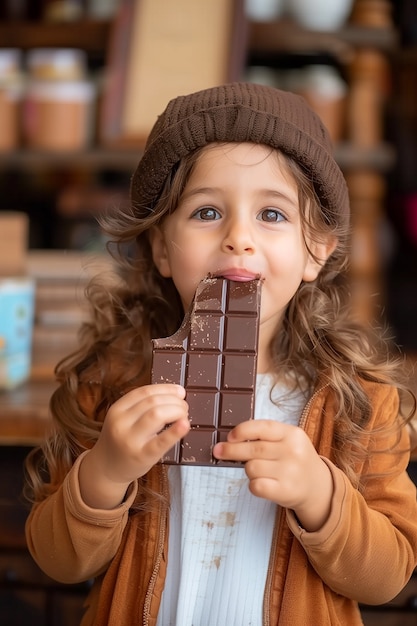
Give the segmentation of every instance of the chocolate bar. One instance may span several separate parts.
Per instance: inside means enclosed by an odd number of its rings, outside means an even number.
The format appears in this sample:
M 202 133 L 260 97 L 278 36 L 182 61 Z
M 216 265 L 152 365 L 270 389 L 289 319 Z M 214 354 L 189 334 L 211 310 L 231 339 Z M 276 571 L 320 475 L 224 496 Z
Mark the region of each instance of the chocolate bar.
M 212 454 L 212 448 L 217 442 L 226 440 L 228 432 L 239 423 L 253 418 L 256 379 L 261 283 L 259 279 L 243 282 L 234 281 L 223 278 L 206 278 L 199 284 L 191 306 L 177 332 L 169 338 L 153 339 L 152 383 L 177 383 L 185 387 L 191 428 L 185 437 L 162 458 L 161 462 L 169 464 L 237 466 L 236 462 L 218 461 Z

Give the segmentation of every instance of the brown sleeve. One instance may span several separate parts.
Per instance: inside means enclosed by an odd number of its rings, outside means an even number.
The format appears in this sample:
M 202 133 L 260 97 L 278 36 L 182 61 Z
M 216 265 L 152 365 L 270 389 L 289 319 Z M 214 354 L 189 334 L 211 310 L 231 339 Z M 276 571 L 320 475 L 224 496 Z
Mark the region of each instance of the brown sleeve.
M 59 489 L 46 499 L 33 507 L 26 524 L 26 536 L 28 548 L 37 564 L 52 578 L 65 583 L 75 583 L 94 577 L 106 568 L 118 549 L 128 518 L 129 509 L 135 500 L 137 489 L 137 482 L 132 483 L 122 504 L 114 509 L 110 510 L 93 509 L 84 503 L 80 494 L 78 474 L 80 464 L 86 451 L 78 458 Z

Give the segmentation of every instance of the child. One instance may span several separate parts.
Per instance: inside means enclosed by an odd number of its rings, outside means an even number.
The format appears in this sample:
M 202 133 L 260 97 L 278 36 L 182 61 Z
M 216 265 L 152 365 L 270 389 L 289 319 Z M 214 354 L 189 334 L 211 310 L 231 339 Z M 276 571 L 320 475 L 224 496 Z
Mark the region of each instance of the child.
M 378 604 L 390 600 L 405 586 L 417 562 L 417 506 L 415 489 L 406 472 L 410 445 L 399 406 L 398 366 L 389 360 L 381 338 L 381 351 L 353 321 L 344 284 L 349 232 L 349 201 L 344 177 L 332 156 L 327 130 L 299 96 L 255 84 L 233 83 L 173 99 L 156 122 L 131 183 L 131 209 L 107 217 L 107 231 L 118 244 L 122 282 L 111 291 L 97 284 L 89 290 L 95 317 L 84 327 L 80 349 L 56 368 L 60 385 L 50 401 L 56 434 L 27 463 L 34 503 L 27 525 L 27 542 L 34 559 L 52 578 L 69 583 L 95 578 L 82 624 L 126 626 L 141 624 L 162 626 L 361 625 L 358 603 Z M 151 339 L 175 333 L 200 281 L 209 274 L 244 282 L 260 275 L 262 291 L 255 420 L 243 422 L 212 450 L 216 458 L 245 462 L 235 467 L 165 466 L 157 461 L 189 430 L 185 389 L 173 384 L 150 385 Z

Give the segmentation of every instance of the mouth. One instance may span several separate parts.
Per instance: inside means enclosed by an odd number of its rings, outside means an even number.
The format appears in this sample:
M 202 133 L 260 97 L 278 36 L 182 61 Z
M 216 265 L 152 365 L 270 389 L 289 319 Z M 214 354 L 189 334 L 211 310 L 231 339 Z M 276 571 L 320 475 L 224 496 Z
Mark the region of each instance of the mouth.
M 212 276 L 217 277 L 222 277 L 231 280 L 239 282 L 246 282 L 257 279 L 260 279 L 261 277 L 260 273 L 251 272 L 242 268 L 229 268 L 212 274 Z

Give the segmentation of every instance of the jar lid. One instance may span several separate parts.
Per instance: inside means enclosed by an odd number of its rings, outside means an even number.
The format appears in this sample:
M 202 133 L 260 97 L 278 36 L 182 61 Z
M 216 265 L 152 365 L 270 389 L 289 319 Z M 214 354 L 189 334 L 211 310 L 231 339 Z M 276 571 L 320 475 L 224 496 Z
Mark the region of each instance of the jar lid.
M 59 81 L 33 80 L 28 83 L 26 91 L 26 96 L 35 100 L 47 100 L 63 102 L 88 102 L 93 99 L 95 92 L 94 85 L 89 81 Z
M 337 98 L 341 98 L 345 96 L 347 91 L 347 85 L 340 75 L 336 68 L 326 65 L 318 64 L 309 66 L 305 71 L 305 88 L 310 89 L 322 97 Z
M 86 52 L 80 49 L 62 48 L 48 49 L 50 48 L 38 48 L 28 51 L 27 62 L 29 72 L 31 77 L 47 80 L 73 80 L 83 78 L 86 73 Z
M 5 78 L 14 77 L 20 74 L 22 53 L 20 49 L 14 48 L 0 48 L 0 78 Z

